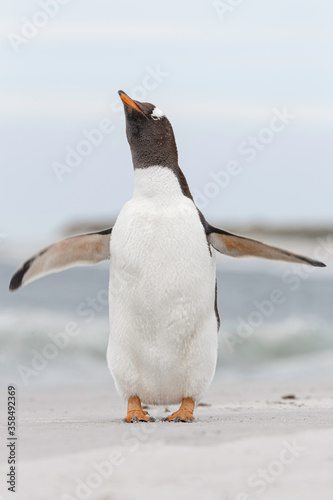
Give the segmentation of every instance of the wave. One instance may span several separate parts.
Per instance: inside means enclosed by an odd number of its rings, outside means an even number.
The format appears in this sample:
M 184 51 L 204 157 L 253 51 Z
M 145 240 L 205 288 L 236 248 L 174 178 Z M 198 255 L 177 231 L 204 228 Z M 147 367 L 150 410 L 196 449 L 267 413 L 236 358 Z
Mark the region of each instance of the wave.
M 285 320 L 254 327 L 244 322 L 230 322 L 221 329 L 219 340 L 219 364 L 224 366 L 229 365 L 255 365 L 259 363 L 265 363 L 270 360 L 282 359 L 312 354 L 320 352 L 333 350 L 333 325 L 325 322 L 319 322 L 317 318 L 309 319 L 300 318 L 296 316 Z
M 106 354 L 109 330 L 107 317 L 97 317 L 89 324 L 83 321 L 75 321 L 69 315 L 30 310 L 20 311 L 20 316 L 13 310 L 0 315 L 1 362 L 2 379 L 10 380 L 21 385 L 36 384 L 82 383 L 82 380 L 94 382 L 110 380 L 106 360 Z M 298 317 L 294 317 L 287 320 L 262 325 L 256 328 L 233 321 L 225 322 L 219 334 L 219 347 L 218 368 L 239 372 L 256 367 L 264 366 L 268 363 L 294 359 L 333 351 L 333 329 L 331 324 L 319 321 L 315 318 L 311 321 Z

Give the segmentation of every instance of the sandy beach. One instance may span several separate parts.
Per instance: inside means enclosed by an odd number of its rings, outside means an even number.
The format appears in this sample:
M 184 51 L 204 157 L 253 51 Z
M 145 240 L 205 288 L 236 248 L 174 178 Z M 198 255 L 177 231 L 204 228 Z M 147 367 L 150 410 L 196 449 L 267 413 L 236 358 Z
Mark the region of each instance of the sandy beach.
M 125 414 L 125 406 L 118 397 L 112 384 L 100 386 L 77 386 L 38 388 L 22 388 L 18 390 L 18 443 L 17 494 L 7 493 L 4 478 L 8 467 L 2 447 L 1 466 L 1 498 L 14 498 L 25 500 L 89 499 L 100 500 L 125 500 L 157 497 L 164 500 L 169 498 L 223 500 L 246 500 L 258 498 L 273 500 L 287 499 L 296 500 L 331 499 L 333 488 L 333 432 L 333 380 L 326 377 L 308 380 L 285 380 L 281 379 L 225 380 L 218 374 L 204 400 L 196 410 L 196 420 L 193 424 L 169 423 L 161 421 L 175 408 L 149 407 L 149 413 L 157 419 L 155 423 L 126 424 L 120 421 Z M 2 410 L 0 422 L 5 422 L 6 416 Z

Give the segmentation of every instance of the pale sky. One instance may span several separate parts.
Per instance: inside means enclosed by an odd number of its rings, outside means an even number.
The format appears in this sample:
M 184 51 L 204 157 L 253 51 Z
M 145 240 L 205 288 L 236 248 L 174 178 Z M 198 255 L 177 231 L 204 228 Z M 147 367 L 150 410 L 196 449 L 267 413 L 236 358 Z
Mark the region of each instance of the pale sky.
M 12 238 L 47 235 L 76 219 L 112 219 L 131 196 L 134 183 L 129 148 L 126 140 L 122 111 L 117 92 L 121 88 L 132 96 L 155 104 L 165 112 L 173 125 L 178 146 L 180 164 L 202 209 L 209 220 L 225 222 L 230 229 L 233 222 L 258 222 L 281 224 L 314 224 L 333 221 L 333 173 L 332 156 L 333 108 L 333 4 L 328 0 L 245 0 L 236 7 L 230 7 L 234 2 L 220 2 L 192 0 L 152 1 L 66 0 L 12 0 L 0 6 L 1 60 L 0 70 L 1 150 L 1 208 L 0 233 Z M 61 183 L 54 170 L 60 163 L 70 170 L 63 174 Z M 74 168 L 66 158 L 68 151 L 76 151 Z M 52 16 L 41 9 L 41 4 L 53 5 Z M 223 17 L 221 4 L 230 6 Z M 104 132 L 88 134 L 100 126 Z M 89 136 L 96 144 L 86 143 Z

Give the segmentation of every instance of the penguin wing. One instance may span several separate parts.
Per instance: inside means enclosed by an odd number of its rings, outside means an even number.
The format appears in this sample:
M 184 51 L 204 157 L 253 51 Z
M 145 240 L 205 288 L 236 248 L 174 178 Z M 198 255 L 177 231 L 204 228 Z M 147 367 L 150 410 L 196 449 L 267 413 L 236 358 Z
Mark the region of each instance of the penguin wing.
M 62 240 L 43 249 L 34 255 L 23 264 L 16 272 L 13 276 L 10 283 L 9 289 L 13 291 L 29 283 L 49 274 L 58 272 L 75 266 L 92 265 L 110 259 L 110 237 L 112 228 L 98 232 L 85 234 L 72 237 Z
M 245 257 L 250 256 L 274 260 L 305 264 L 317 267 L 327 267 L 324 263 L 275 247 L 268 245 L 256 240 L 230 233 L 226 231 L 218 229 L 206 223 L 205 229 L 209 243 L 220 253 L 234 257 Z

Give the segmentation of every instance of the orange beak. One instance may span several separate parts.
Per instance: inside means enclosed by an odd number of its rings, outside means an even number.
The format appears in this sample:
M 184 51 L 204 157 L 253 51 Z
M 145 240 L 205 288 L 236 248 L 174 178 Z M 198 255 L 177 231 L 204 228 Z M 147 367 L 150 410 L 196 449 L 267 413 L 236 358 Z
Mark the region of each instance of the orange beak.
M 122 101 L 133 108 L 138 110 L 142 112 L 141 110 L 135 103 L 126 93 L 121 90 L 117 92 L 118 93 Z

